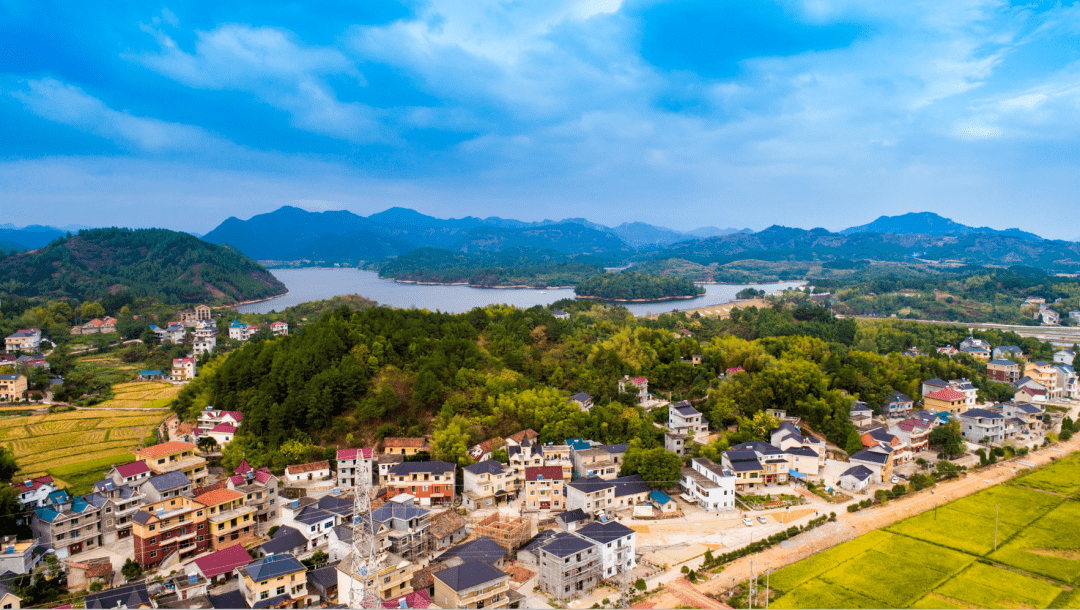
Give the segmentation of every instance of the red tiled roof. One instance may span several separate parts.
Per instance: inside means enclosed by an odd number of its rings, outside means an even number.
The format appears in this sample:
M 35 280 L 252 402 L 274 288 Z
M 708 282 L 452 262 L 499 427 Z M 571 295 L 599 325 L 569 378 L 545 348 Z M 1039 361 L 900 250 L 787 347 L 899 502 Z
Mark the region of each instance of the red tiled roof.
M 247 461 L 246 458 L 242 459 L 242 460 L 234 471 L 234 473 L 239 474 L 243 474 L 252 470 L 252 468 Z
M 353 448 L 349 449 L 337 449 L 337 461 L 358 459 L 358 455 L 362 455 L 362 459 L 372 459 L 374 455 L 374 449 L 370 448 Z
M 474 446 L 470 451 L 470 455 L 480 456 L 504 445 L 505 441 L 503 439 L 495 437 L 482 442 Z
M 120 476 L 126 478 L 149 472 L 150 470 L 144 460 L 141 460 L 117 466 L 115 468 Z
M 228 481 L 232 482 L 235 485 L 242 485 L 245 481 L 245 476 L 237 474 L 229 477 Z
M 262 467 L 256 471 L 254 476 L 257 481 L 261 483 L 266 483 L 273 476 L 271 472 L 266 467 Z
M 946 388 L 941 390 L 928 394 L 923 398 L 930 398 L 938 400 L 952 401 L 966 399 L 965 395 L 950 388 Z
M 913 418 L 904 420 L 897 424 L 899 428 L 907 432 L 911 432 L 916 427 L 927 428 L 931 427 L 929 421 Z
M 563 480 L 563 469 L 559 466 L 541 466 L 537 467 L 526 467 L 525 474 L 526 481 L 536 481 L 541 475 L 544 480 Z
M 287 471 L 292 474 L 295 474 L 320 470 L 329 469 L 329 461 L 326 460 L 304 464 L 286 466 Z
M 230 424 L 223 424 L 219 424 L 210 430 L 210 432 L 233 434 L 237 431 L 236 427 Z
M 222 480 L 209 485 L 196 488 L 192 490 L 193 496 L 198 496 L 208 492 L 220 489 L 227 489 L 227 480 Z
M 522 443 L 526 437 L 532 439 L 538 438 L 538 433 L 531 429 L 526 429 L 512 435 L 507 439 L 516 443 Z
M 43 485 L 53 483 L 53 479 L 51 475 L 44 475 L 29 480 L 30 486 L 26 486 L 26 481 L 19 482 L 18 484 L 12 485 L 17 493 L 23 493 L 30 490 L 39 488 Z
M 249 564 L 254 561 L 240 543 L 194 560 L 203 576 L 209 579 Z
M 228 414 L 234 421 L 241 422 L 243 419 L 243 414 L 238 411 L 221 411 L 217 417 L 223 417 Z
M 639 385 L 647 382 L 647 378 L 643 377 L 636 377 L 631 380 L 634 384 L 638 384 Z
M 422 589 L 407 594 L 403 596 L 382 602 L 382 608 L 393 609 L 403 607 L 421 609 L 427 609 L 431 604 L 430 596 L 427 589 Z M 405 600 L 405 606 L 400 605 L 401 600 Z
M 226 502 L 245 497 L 241 493 L 227 489 L 216 489 L 195 497 L 195 501 L 207 506 L 215 506 Z
M 410 448 L 414 447 L 419 448 L 429 447 L 427 438 L 420 437 L 405 438 L 399 437 L 388 437 L 383 439 L 383 447 L 403 447 Z
M 184 450 L 192 450 L 197 449 L 195 445 L 178 441 L 172 441 L 136 450 L 136 454 L 148 458 L 156 458 L 180 452 Z

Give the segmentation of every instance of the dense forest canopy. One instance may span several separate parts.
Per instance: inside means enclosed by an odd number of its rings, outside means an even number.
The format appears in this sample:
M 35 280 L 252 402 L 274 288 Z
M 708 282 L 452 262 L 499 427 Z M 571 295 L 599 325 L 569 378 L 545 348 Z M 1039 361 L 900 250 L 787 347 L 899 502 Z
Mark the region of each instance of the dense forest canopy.
M 895 322 L 873 324 L 835 318 L 823 308 L 811 306 L 737 310 L 729 320 L 666 313 L 654 320 L 634 318 L 623 308 L 566 299 L 547 308 L 485 307 L 461 315 L 376 307 L 360 311 L 333 310 L 298 334 L 256 342 L 206 364 L 196 380 L 184 388 L 173 408 L 188 419 L 207 406 L 243 411 L 246 420 L 236 441 L 226 449 L 226 466 L 244 456 L 254 463 L 284 466 L 289 455 L 304 455 L 304 447 L 375 443 L 384 436 L 432 434 L 435 457 L 467 464 L 464 447 L 531 426 L 545 442 L 580 436 L 608 443 L 633 441 L 644 451 L 664 444 L 655 422 L 663 422 L 667 411 L 646 412 L 629 396 L 619 394 L 616 383 L 624 374 L 648 377 L 651 392 L 672 400 L 694 399 L 714 430 L 735 426 L 718 441 L 694 450 L 714 456 L 732 443 L 764 437 L 764 409 L 780 408 L 799 416 L 843 448 L 853 431 L 847 414 L 855 397 L 879 410 L 893 389 L 918 399 L 922 378 L 970 378 L 986 400 L 1010 397 L 1011 387 L 986 381 L 985 366 L 964 356 L 951 359 L 938 355 L 909 358 L 896 352 L 917 345 L 926 352 L 936 345 L 959 342 L 966 334 L 962 329 Z M 992 341 L 1015 343 L 1038 355 L 1051 347 L 998 332 Z M 567 401 L 576 391 L 594 395 L 597 406 L 585 413 Z M 550 313 L 556 308 L 572 312 L 569 320 L 557 319 Z M 746 372 L 720 379 L 722 372 L 740 366 Z M 691 354 L 702 354 L 702 365 L 692 366 Z M 675 333 L 674 329 L 691 329 L 693 337 Z
M 658 300 L 703 295 L 705 290 L 691 281 L 681 277 L 655 275 L 631 271 L 625 271 L 620 273 L 608 273 L 594 276 L 578 284 L 575 288 L 575 294 L 581 297 L 592 297 L 608 300 Z
M 101 299 L 119 293 L 128 293 L 135 297 L 153 296 L 170 303 L 196 303 L 227 304 L 279 295 L 286 292 L 286 287 L 259 264 L 234 250 L 204 242 L 189 234 L 159 229 L 129 229 L 110 228 L 82 230 L 77 234 L 55 240 L 42 249 L 0 257 L 0 290 L 7 294 L 27 297 L 44 296 L 52 298 Z

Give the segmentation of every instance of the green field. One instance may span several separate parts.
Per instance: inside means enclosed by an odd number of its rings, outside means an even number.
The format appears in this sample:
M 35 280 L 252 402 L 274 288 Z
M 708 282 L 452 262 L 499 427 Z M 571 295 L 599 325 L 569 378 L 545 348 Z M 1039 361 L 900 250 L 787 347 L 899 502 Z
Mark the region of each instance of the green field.
M 1080 456 L 1073 456 L 1004 484 L 943 505 L 938 510 L 923 513 L 813 556 L 771 574 L 771 584 L 776 594 L 771 605 L 777 608 L 1039 608 L 1080 606 L 1080 561 L 1080 502 L 1064 495 L 1080 485 Z M 994 550 L 995 515 L 997 519 L 998 551 Z
M 113 466 L 129 463 L 136 460 L 134 454 L 129 453 L 89 460 L 51 468 L 47 472 L 56 479 L 60 479 L 68 484 L 68 492 L 73 495 L 86 493 L 92 490 L 93 483 L 104 478 L 104 473 Z

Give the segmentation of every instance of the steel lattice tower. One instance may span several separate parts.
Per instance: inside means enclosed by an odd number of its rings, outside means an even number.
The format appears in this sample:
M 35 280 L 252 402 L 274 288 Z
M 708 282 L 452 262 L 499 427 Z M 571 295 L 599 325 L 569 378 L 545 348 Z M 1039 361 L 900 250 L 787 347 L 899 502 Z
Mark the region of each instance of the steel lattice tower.
M 371 469 L 359 467 L 363 460 L 360 452 L 358 461 L 358 474 L 354 490 L 354 500 L 351 574 L 354 582 L 349 591 L 349 607 L 354 608 L 381 608 L 381 601 L 378 591 L 377 573 L 379 568 L 376 530 L 372 516 L 370 491 L 372 476 Z M 355 583 L 360 583 L 359 589 Z

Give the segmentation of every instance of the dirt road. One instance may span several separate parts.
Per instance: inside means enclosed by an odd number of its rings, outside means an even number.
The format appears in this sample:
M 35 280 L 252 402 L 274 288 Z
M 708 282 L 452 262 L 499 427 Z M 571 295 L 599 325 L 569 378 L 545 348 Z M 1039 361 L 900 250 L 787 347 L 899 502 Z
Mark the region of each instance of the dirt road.
M 890 502 L 883 507 L 864 510 L 854 514 L 842 512 L 844 505 L 839 505 L 836 522 L 803 534 L 789 541 L 794 546 L 789 548 L 779 545 L 753 555 L 754 573 L 762 575 L 766 566 L 773 571 L 801 560 L 813 553 L 822 551 L 855 538 L 872 530 L 881 528 L 955 499 L 969 495 L 1006 481 L 1015 476 L 1014 469 L 1018 471 L 1028 467 L 1017 463 L 1017 457 L 988 468 L 968 473 L 965 477 L 937 484 L 933 490 L 924 490 Z M 751 579 L 751 557 L 747 556 L 727 565 L 718 577 L 696 586 L 687 582 L 674 591 L 666 590 L 647 601 L 660 608 L 671 608 L 685 603 L 686 586 L 702 593 L 720 593 L 733 585 Z M 1018 459 L 1037 465 L 1049 463 L 1052 458 L 1061 458 L 1080 449 L 1080 435 L 1067 442 L 1060 442 Z

